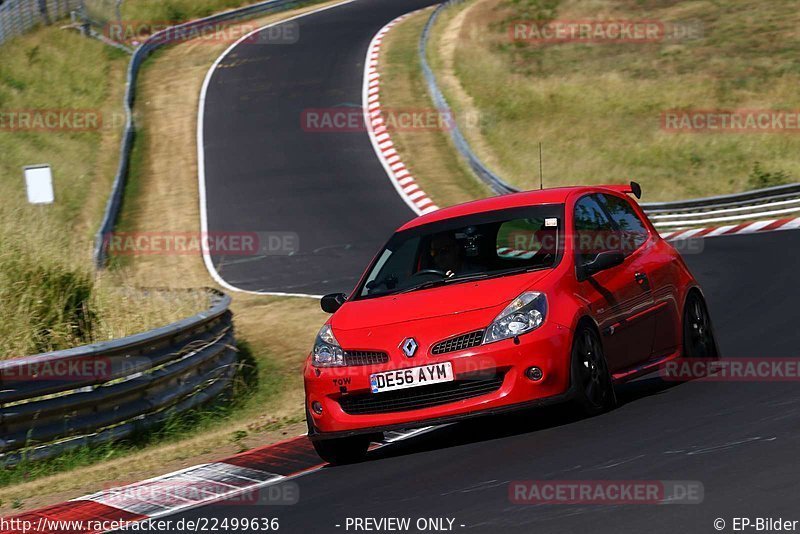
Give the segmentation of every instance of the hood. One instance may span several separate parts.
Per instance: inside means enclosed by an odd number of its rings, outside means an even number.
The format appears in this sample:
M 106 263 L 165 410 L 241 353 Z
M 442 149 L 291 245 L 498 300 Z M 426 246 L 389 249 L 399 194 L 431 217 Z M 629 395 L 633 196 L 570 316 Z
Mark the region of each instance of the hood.
M 554 271 L 551 269 L 534 272 L 447 285 L 400 294 L 346 302 L 332 317 L 330 323 L 334 330 L 348 330 L 378 327 L 398 323 L 455 315 L 478 310 L 495 308 L 508 303 L 524 291 L 539 283 Z

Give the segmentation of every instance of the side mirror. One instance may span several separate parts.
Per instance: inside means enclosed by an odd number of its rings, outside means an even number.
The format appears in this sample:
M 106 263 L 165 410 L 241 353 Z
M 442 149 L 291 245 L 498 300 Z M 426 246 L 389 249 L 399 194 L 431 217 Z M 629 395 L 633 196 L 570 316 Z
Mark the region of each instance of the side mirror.
M 345 303 L 347 299 L 347 295 L 343 293 L 335 293 L 323 296 L 320 303 L 322 310 L 327 313 L 334 313 Z
M 625 258 L 622 252 L 618 251 L 604 251 L 597 254 L 597 256 L 592 261 L 581 266 L 579 269 L 578 275 L 579 281 L 582 281 L 597 273 L 620 265 L 624 262 Z

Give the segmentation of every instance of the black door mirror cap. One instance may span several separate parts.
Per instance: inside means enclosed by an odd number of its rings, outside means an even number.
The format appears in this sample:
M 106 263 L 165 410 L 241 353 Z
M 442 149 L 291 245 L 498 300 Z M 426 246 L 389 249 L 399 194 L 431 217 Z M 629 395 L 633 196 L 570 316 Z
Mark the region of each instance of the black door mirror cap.
M 579 281 L 582 281 L 597 273 L 620 265 L 625 262 L 625 257 L 623 253 L 619 251 L 604 251 L 598 253 L 596 257 L 590 262 L 581 266 L 579 274 Z
M 323 296 L 320 302 L 321 308 L 324 312 L 329 313 L 335 313 L 345 303 L 347 299 L 347 295 L 343 293 L 334 293 Z

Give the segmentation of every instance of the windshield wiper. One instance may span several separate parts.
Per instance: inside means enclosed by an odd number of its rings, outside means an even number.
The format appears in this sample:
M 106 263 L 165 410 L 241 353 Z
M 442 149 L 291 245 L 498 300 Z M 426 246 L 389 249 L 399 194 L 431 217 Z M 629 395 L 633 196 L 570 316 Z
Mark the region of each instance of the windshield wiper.
M 528 266 L 509 270 L 500 271 L 492 273 L 480 273 L 428 281 L 422 283 L 402 290 L 390 293 L 391 294 L 401 294 L 446 285 L 452 283 L 464 282 L 479 279 L 485 279 L 530 272 L 543 269 L 547 267 L 532 267 Z
M 475 274 L 441 279 L 429 281 L 404 289 L 393 294 L 398 294 L 445 285 L 452 283 L 481 279 L 489 277 L 490 275 L 486 273 L 477 273 Z

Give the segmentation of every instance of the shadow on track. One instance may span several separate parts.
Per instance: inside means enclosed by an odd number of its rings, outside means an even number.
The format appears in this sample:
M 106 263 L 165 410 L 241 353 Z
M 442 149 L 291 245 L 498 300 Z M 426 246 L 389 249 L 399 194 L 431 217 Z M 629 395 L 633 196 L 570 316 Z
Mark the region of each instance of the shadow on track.
M 545 430 L 568 425 L 588 418 L 578 412 L 568 403 L 553 406 L 521 410 L 505 414 L 479 416 L 474 419 L 447 425 L 433 431 L 377 449 L 369 453 L 365 461 L 369 461 L 396 457 L 499 439 L 518 435 L 531 434 Z M 616 386 L 616 390 L 619 407 L 647 397 L 658 395 L 682 384 L 681 382 L 669 382 L 655 376 L 650 378 L 644 377 L 626 384 Z

